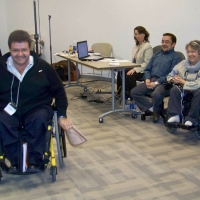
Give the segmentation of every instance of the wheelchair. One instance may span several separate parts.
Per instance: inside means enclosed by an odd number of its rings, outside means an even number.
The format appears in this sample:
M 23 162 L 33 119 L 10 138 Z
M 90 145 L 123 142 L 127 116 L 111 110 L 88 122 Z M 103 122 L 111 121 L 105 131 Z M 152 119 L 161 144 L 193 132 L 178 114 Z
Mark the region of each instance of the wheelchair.
M 200 107 L 199 110 L 199 114 L 198 123 L 194 125 L 190 126 L 185 125 L 184 122 L 185 117 L 188 114 L 191 107 L 191 101 L 193 96 L 192 93 L 190 93 L 183 97 L 182 104 L 182 114 L 180 118 L 180 122 L 178 123 L 174 122 L 172 123 L 166 122 L 165 125 L 168 132 L 172 134 L 176 134 L 177 129 L 179 128 L 187 130 L 194 132 L 197 139 L 200 140 Z
M 63 165 L 63 158 L 67 157 L 66 139 L 64 130 L 58 125 L 57 112 L 54 106 L 54 113 L 53 118 L 49 124 L 47 128 L 47 130 L 45 138 L 45 149 L 43 155 L 43 162 L 41 166 L 39 168 L 28 171 L 26 169 L 26 156 L 23 150 L 26 142 L 26 131 L 22 128 L 19 132 L 21 135 L 20 139 L 18 143 L 19 150 L 18 163 L 18 168 L 17 173 L 15 172 L 10 171 L 11 167 L 3 152 L 0 140 L 0 183 L 3 176 L 2 171 L 7 174 L 20 175 L 29 175 L 31 174 L 44 172 L 47 168 L 48 164 L 50 164 L 51 165 L 50 170 L 50 174 L 52 177 L 52 182 L 56 182 L 57 168 L 57 164 L 55 155 L 54 144 L 53 139 L 55 138 L 57 146 L 57 150 L 60 169 Z

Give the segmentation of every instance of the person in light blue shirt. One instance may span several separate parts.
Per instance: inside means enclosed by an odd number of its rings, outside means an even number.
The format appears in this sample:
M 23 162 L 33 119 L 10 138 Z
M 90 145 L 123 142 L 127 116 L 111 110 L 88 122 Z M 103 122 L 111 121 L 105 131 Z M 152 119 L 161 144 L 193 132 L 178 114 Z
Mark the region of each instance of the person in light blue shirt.
M 146 113 L 153 112 L 153 121 L 154 123 L 158 122 L 159 119 L 162 102 L 165 96 L 167 91 L 164 88 L 162 84 L 175 65 L 179 63 L 181 61 L 181 57 L 174 51 L 174 48 L 176 44 L 176 36 L 170 33 L 164 33 L 162 39 L 162 47 L 161 51 L 158 52 L 153 55 L 144 72 L 144 83 L 142 83 L 136 87 L 131 90 L 131 96 L 141 111 Z M 152 102 L 151 102 L 144 96 L 147 94 L 151 92 Z

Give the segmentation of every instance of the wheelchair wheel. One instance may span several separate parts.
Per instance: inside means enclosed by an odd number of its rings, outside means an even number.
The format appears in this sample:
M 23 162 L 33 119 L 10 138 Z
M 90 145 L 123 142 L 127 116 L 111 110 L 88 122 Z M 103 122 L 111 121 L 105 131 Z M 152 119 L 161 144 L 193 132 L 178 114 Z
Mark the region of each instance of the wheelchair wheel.
M 177 130 L 177 128 L 171 127 L 166 126 L 167 131 L 172 134 L 175 134 Z
M 99 123 L 103 123 L 103 118 L 99 118 Z
M 198 131 L 195 131 L 195 135 L 198 140 L 200 140 L 200 131 L 196 130 Z
M 131 116 L 134 120 L 135 119 L 137 118 L 137 114 L 131 114 Z
M 59 140 L 60 138 L 60 145 L 62 156 L 63 157 L 67 157 L 67 152 L 66 141 L 65 137 L 66 138 L 64 130 L 61 128 L 60 133 Z
M 51 169 L 50 175 L 52 175 L 52 182 L 55 182 L 56 180 L 57 171 L 57 167 L 55 166 L 51 167 L 50 171 Z

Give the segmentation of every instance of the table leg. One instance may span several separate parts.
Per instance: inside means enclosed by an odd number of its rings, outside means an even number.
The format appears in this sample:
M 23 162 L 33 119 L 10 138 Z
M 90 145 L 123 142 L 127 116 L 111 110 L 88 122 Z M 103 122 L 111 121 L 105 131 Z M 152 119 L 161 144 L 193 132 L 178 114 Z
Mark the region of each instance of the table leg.
M 103 123 L 103 117 L 105 117 L 107 115 L 117 112 L 130 112 L 134 113 L 134 111 L 129 110 L 125 110 L 125 73 L 126 69 L 124 68 L 122 68 L 122 108 L 120 109 L 115 109 L 115 82 L 114 69 L 111 69 L 111 74 L 112 90 L 112 110 L 105 113 L 99 116 L 99 123 Z
M 78 67 L 78 63 L 76 63 L 76 83 L 73 83 L 72 85 L 71 80 L 71 76 L 69 75 L 71 75 L 70 60 L 68 60 L 68 85 L 65 85 L 64 88 L 73 87 L 71 86 L 76 86 L 87 87 L 84 85 L 79 84 L 79 74 Z

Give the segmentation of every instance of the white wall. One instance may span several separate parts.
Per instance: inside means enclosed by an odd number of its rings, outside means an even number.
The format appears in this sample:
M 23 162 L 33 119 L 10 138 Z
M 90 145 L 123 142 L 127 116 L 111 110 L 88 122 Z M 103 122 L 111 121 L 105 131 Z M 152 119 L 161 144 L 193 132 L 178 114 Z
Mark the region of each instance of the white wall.
M 6 53 L 8 51 L 7 38 L 8 34 L 7 21 L 6 3 L 6 1 L 4 0 L 0 0 L 0 48 L 2 52 L 2 53 Z
M 199 23 L 199 14 L 198 9 L 200 6 L 200 0 L 194 0 L 127 0 L 43 0 L 36 0 L 37 10 L 39 5 L 41 36 L 45 42 L 44 57 L 47 61 L 50 61 L 49 40 L 49 24 L 48 15 L 51 15 L 51 30 L 53 54 L 67 48 L 74 40 L 78 41 L 87 39 L 89 46 L 96 42 L 108 42 L 113 45 L 115 57 L 131 60 L 131 52 L 134 44 L 133 35 L 133 30 L 135 26 L 141 25 L 147 28 L 150 33 L 150 40 L 153 47 L 160 44 L 163 32 L 172 32 L 177 36 L 178 40 L 175 50 L 182 51 L 185 55 L 185 44 L 194 39 L 199 39 L 200 28 Z M 23 29 L 34 32 L 34 23 L 33 0 L 0 0 L 0 14 L 7 23 L 1 23 L 5 29 L 1 35 L 1 45 L 4 47 L 7 43 L 8 33 L 16 29 Z M 6 9 L 7 18 L 6 18 L 4 9 Z M 54 57 L 53 62 L 55 61 Z

